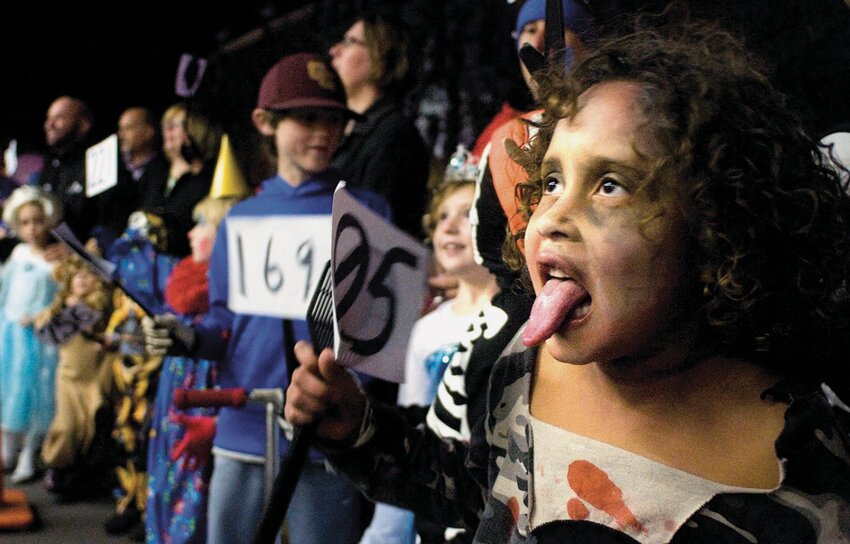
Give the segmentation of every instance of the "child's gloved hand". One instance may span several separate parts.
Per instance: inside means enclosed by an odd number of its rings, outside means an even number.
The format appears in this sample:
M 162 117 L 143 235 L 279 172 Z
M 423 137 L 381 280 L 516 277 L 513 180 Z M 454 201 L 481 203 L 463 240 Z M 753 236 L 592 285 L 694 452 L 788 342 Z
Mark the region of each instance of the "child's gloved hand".
M 216 418 L 212 416 L 193 416 L 181 413 L 171 413 L 168 420 L 185 428 L 185 433 L 182 439 L 171 449 L 170 456 L 172 460 L 176 461 L 182 457 L 184 465 L 191 471 L 205 466 L 208 462 L 211 454 L 212 444 L 216 428 Z
M 145 316 L 142 321 L 142 327 L 145 338 L 145 347 L 148 354 L 152 356 L 180 353 L 189 353 L 194 347 L 196 336 L 192 327 L 183 323 L 175 316 L 171 314 L 163 314 L 152 318 Z

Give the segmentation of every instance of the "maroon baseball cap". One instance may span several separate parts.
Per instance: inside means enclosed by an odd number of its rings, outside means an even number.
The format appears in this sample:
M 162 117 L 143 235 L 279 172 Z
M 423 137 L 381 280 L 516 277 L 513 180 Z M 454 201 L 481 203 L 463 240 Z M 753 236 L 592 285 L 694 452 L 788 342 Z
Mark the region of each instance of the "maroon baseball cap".
M 346 96 L 341 82 L 335 71 L 321 56 L 311 53 L 298 53 L 284 57 L 271 67 L 263 78 L 258 95 L 257 107 L 262 109 L 279 110 L 316 107 L 338 110 L 349 116 L 355 115 L 346 105 Z

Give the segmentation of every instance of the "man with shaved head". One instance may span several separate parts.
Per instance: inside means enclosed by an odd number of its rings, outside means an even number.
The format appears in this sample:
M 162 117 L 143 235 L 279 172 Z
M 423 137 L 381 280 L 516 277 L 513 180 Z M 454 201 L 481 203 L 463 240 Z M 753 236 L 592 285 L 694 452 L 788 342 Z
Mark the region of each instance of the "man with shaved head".
M 45 139 L 49 149 L 44 168 L 38 180 L 38 185 L 53 193 L 63 205 L 65 221 L 81 241 L 86 241 L 90 236 L 97 219 L 95 205 L 85 196 L 85 152 L 94 142 L 91 135 L 94 119 L 90 109 L 81 99 L 68 96 L 62 96 L 53 101 L 47 111 L 44 126 Z
M 166 178 L 168 174 L 168 164 L 162 155 L 158 135 L 159 131 L 158 120 L 154 118 L 150 110 L 144 107 L 129 107 L 119 116 L 117 133 L 124 165 L 131 175 L 134 181 L 141 182 L 142 186 L 147 184 L 143 183 L 152 172 L 156 171 Z
M 62 96 L 54 101 L 48 109 L 44 125 L 45 136 L 48 145 L 52 148 L 64 148 L 85 137 L 93 126 L 93 117 L 89 108 L 82 100 L 68 96 Z
M 118 186 L 108 191 L 99 200 L 99 204 L 102 227 L 98 239 L 108 243 L 110 239 L 117 238 L 125 228 L 129 215 L 134 211 L 141 209 L 152 209 L 150 202 L 160 202 L 153 195 L 166 186 L 170 166 L 162 151 L 161 139 L 159 135 L 159 121 L 147 107 L 134 106 L 125 109 L 119 116 L 117 130 L 121 159 L 119 166 L 119 177 Z

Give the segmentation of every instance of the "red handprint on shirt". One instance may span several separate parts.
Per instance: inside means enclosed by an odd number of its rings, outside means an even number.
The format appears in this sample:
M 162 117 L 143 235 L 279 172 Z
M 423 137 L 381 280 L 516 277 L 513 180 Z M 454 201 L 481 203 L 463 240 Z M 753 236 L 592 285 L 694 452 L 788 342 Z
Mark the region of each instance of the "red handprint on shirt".
M 645 532 L 646 530 L 623 500 L 621 489 L 613 483 L 603 470 L 588 461 L 578 460 L 570 464 L 567 471 L 567 481 L 577 496 L 598 509 L 610 514 L 622 530 L 631 530 L 637 532 Z M 587 508 L 580 499 L 573 498 L 568 501 L 567 506 L 568 513 L 572 519 L 585 519 L 589 513 Z

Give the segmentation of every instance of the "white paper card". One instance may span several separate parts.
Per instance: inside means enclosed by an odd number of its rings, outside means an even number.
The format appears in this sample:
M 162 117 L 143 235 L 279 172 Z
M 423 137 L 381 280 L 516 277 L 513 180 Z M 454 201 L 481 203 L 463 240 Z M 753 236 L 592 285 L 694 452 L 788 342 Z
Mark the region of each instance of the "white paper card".
M 91 197 L 101 193 L 116 185 L 118 180 L 118 136 L 114 134 L 86 150 L 86 196 Z
M 334 196 L 333 215 L 334 248 L 331 266 L 334 273 L 334 305 L 337 331 L 334 348 L 337 360 L 342 364 L 369 375 L 399 383 L 404 380 L 404 359 L 411 330 L 421 311 L 430 257 L 430 252 L 416 240 L 387 222 L 368 208 L 361 204 L 345 189 L 337 188 Z
M 331 243 L 331 215 L 298 215 L 273 217 L 228 217 L 227 224 L 228 262 L 229 266 L 228 305 L 231 310 L 238 313 L 296 319 L 304 319 L 314 290 L 320 278 L 323 267 L 330 257 Z

